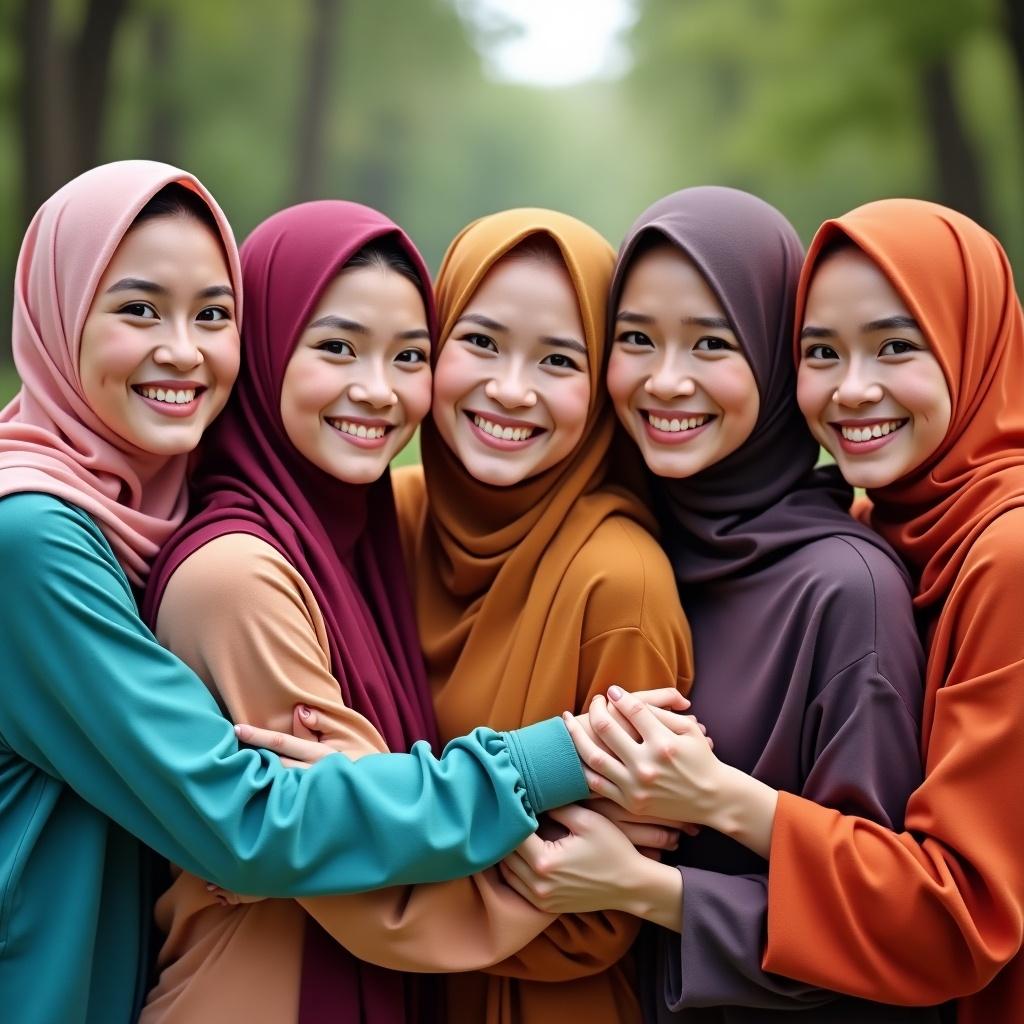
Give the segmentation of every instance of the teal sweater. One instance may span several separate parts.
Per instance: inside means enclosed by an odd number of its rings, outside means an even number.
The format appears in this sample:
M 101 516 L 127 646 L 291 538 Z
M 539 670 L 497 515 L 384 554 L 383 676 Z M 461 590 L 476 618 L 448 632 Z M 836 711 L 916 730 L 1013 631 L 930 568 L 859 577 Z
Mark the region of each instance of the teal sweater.
M 400 883 L 430 882 L 470 874 L 498 860 L 536 828 L 538 812 L 586 796 L 586 783 L 567 732 L 557 718 L 510 734 L 481 729 L 448 745 L 439 760 L 421 742 L 408 754 L 372 754 L 355 763 L 336 753 L 306 771 L 285 769 L 272 754 L 238 747 L 232 729 L 200 679 L 157 642 L 141 620 L 127 579 L 95 522 L 80 509 L 44 494 L 19 494 L 0 499 L 0 859 L 0 1020 L 31 1024 L 119 1024 L 130 1020 L 143 994 L 143 939 L 150 913 L 141 841 L 191 872 L 235 891 L 294 896 L 365 890 Z

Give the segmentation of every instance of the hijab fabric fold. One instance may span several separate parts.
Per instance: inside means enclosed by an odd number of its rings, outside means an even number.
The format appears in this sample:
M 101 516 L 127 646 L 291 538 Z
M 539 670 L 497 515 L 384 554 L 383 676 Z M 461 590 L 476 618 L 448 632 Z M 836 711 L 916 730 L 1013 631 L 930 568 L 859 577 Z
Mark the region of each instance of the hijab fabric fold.
M 945 438 L 933 455 L 902 479 L 868 493 L 873 503 L 869 521 L 900 552 L 918 578 L 915 604 L 919 610 L 935 610 L 948 594 L 976 538 L 1001 513 L 1024 505 L 1024 404 L 1021 400 L 1021 383 L 1024 379 L 1024 321 L 1009 262 L 997 239 L 963 214 L 930 202 L 910 199 L 890 199 L 869 203 L 822 225 L 811 243 L 796 302 L 801 320 L 810 280 L 822 248 L 843 235 L 867 254 L 885 273 L 919 323 L 943 371 L 952 399 L 952 418 Z
M 305 459 L 289 441 L 280 414 L 282 382 L 289 359 L 323 291 L 353 256 L 374 239 L 393 238 L 408 257 L 419 275 L 432 336 L 435 324 L 428 271 L 410 239 L 396 224 L 372 209 L 351 202 L 323 201 L 300 204 L 275 214 L 255 229 L 242 247 L 242 272 L 251 308 L 243 333 L 243 360 L 238 382 L 226 409 L 204 439 L 191 485 L 196 513 L 167 544 L 155 566 L 143 611 L 150 622 L 155 622 L 164 588 L 176 568 L 191 554 L 220 535 L 243 532 L 263 539 L 298 569 L 317 601 L 328 635 L 332 669 L 345 703 L 372 723 L 393 751 L 407 751 L 416 740 L 436 741 L 436 732 L 402 556 L 389 472 L 373 484 L 357 485 L 337 480 Z M 407 977 L 355 959 L 308 918 L 299 1024 L 341 1020 L 385 1024 L 406 1020 Z
M 749 438 L 719 462 L 685 479 L 655 478 L 653 488 L 664 530 L 664 541 L 681 587 L 749 573 L 816 539 L 838 534 L 855 535 L 883 548 L 876 535 L 847 515 L 853 494 L 834 467 L 814 469 L 819 450 L 797 407 L 791 345 L 795 291 L 804 255 L 794 228 L 774 207 L 747 192 L 725 187 L 705 186 L 683 189 L 656 202 L 635 221 L 621 246 L 611 291 L 611 314 L 613 318 L 637 245 L 655 235 L 676 246 L 696 265 L 723 307 L 754 373 L 760 400 L 758 416 Z
M 96 520 L 133 585 L 144 586 L 152 561 L 185 515 L 187 499 L 185 489 L 186 455 L 164 457 L 141 450 L 108 428 L 90 407 L 83 392 L 78 366 L 82 333 L 97 287 L 115 252 L 142 207 L 165 186 L 176 183 L 195 192 L 209 208 L 218 227 L 241 314 L 241 275 L 232 230 L 215 200 L 195 177 L 177 168 L 152 161 L 130 159 L 97 167 L 72 180 L 46 201 L 29 224 L 16 268 L 12 344 L 15 365 L 22 382 L 20 391 L 0 414 L 0 496 L 29 491 L 51 494 L 81 508 Z

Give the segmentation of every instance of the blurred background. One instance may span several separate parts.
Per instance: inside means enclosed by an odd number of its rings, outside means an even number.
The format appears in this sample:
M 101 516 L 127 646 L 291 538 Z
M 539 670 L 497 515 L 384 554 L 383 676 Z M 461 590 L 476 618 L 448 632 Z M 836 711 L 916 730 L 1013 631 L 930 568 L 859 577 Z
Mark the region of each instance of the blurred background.
M 95 163 L 132 156 L 166 160 L 195 172 L 224 205 L 240 239 L 267 214 L 296 201 L 322 197 L 350 198 L 378 207 L 409 229 L 435 270 L 448 241 L 468 220 L 502 207 L 545 204 L 588 220 L 617 245 L 632 219 L 651 201 L 682 186 L 714 182 L 752 190 L 784 210 L 807 241 L 821 220 L 873 198 L 896 195 L 928 197 L 961 209 L 997 233 L 1020 269 L 1024 260 L 1024 1 L 1001 0 L 290 0 L 0 0 L 0 322 L 9 325 L 13 271 L 22 233 L 37 206 L 66 180 Z M 7 333 L 0 345 L 0 401 L 16 390 Z

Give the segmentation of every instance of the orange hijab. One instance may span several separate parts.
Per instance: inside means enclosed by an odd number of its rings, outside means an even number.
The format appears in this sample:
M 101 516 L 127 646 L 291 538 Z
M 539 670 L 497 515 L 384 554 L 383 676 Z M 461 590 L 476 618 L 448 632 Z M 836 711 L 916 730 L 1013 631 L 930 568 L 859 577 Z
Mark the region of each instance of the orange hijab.
M 615 419 L 602 384 L 606 359 L 606 301 L 614 263 L 614 251 L 597 232 L 571 217 L 543 209 L 510 210 L 473 222 L 457 236 L 447 252 L 436 283 L 441 347 L 489 268 L 520 243 L 537 233 L 549 236 L 558 246 L 577 293 L 588 353 L 591 386 L 589 415 L 581 441 L 561 463 L 516 486 L 495 488 L 472 479 L 429 422 L 424 427 L 421 442 L 428 506 L 415 547 L 414 583 L 418 620 L 442 741 L 482 725 L 509 730 L 585 705 L 590 681 L 578 678 L 587 593 L 566 594 L 560 587 L 571 564 L 600 525 L 611 516 L 625 516 L 653 526 L 646 510 L 631 496 L 604 484 Z M 490 1024 L 560 1024 L 568 1006 L 594 1024 L 620 1024 L 635 1018 L 635 1001 L 620 965 L 586 978 L 622 956 L 638 926 L 632 918 L 611 914 L 562 916 L 521 954 L 499 968 L 507 977 L 477 974 L 455 976 L 448 980 L 449 1019 L 486 1020 Z
M 927 201 L 891 199 L 869 203 L 821 226 L 810 247 L 799 286 L 796 323 L 801 325 L 809 281 L 822 248 L 839 235 L 848 237 L 882 269 L 918 321 L 944 373 L 952 398 L 952 417 L 946 437 L 935 453 L 912 473 L 886 487 L 868 492 L 873 504 L 869 520 L 909 564 L 918 578 L 916 604 L 932 619 L 951 588 L 975 540 L 990 523 L 1005 511 L 1024 505 L 1024 319 L 1006 254 L 993 236 L 964 215 Z

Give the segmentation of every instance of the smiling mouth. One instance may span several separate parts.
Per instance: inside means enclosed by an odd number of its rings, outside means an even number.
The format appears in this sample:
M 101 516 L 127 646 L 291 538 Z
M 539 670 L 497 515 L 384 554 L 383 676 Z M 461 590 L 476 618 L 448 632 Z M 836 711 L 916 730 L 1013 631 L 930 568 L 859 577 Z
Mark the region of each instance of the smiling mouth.
M 161 387 L 146 385 L 132 385 L 132 389 L 142 397 L 152 401 L 163 403 L 169 405 L 187 405 L 191 403 L 207 389 L 203 385 L 177 389 L 168 387 Z
M 524 443 L 540 436 L 545 432 L 545 428 L 522 421 L 513 421 L 505 423 L 500 423 L 477 412 L 466 410 L 464 414 L 476 429 L 488 438 L 499 442 Z
M 331 427 L 340 432 L 356 438 L 373 441 L 381 439 L 395 428 L 392 424 L 366 424 L 342 418 L 325 417 L 326 421 Z
M 657 430 L 670 433 L 675 433 L 697 429 L 714 419 L 713 414 L 702 414 L 694 416 L 680 416 L 666 417 L 646 411 L 641 411 L 641 415 Z
M 877 440 L 887 436 L 902 428 L 909 422 L 909 418 L 903 418 L 884 421 L 877 421 L 860 425 L 841 423 L 831 423 L 832 428 L 838 432 L 844 441 L 856 444 L 861 444 Z

